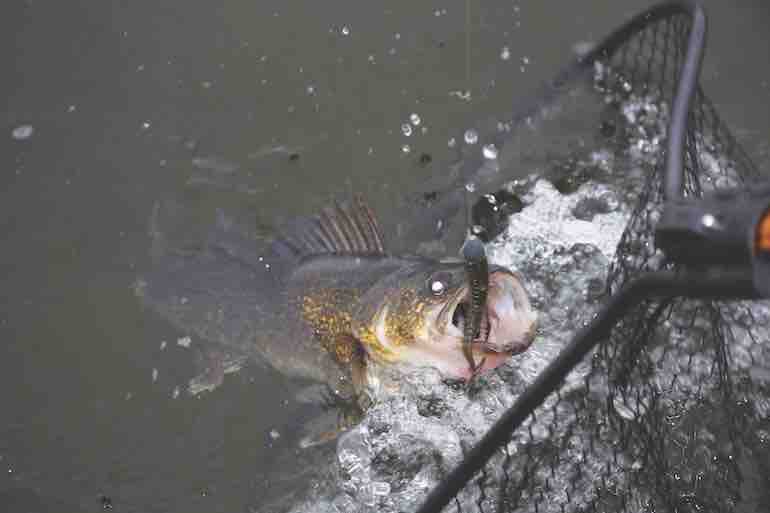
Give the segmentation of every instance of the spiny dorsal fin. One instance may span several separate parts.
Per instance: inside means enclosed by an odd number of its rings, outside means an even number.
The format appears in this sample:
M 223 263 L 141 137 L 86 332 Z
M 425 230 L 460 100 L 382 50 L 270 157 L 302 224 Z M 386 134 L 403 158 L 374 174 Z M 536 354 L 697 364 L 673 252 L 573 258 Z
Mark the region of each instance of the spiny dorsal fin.
M 316 216 L 296 220 L 280 231 L 280 235 L 276 243 L 286 245 L 296 257 L 303 257 L 326 254 L 345 255 L 385 255 L 384 240 L 373 212 L 357 194 L 351 201 L 340 202 L 335 201 L 333 205 L 325 208 Z

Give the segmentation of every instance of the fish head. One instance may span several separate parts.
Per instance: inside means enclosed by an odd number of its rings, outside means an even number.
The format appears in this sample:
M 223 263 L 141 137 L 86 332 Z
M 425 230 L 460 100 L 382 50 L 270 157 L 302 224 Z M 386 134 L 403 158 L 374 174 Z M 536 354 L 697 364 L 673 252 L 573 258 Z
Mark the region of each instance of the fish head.
M 365 325 L 360 324 L 356 335 L 372 359 L 387 363 L 402 363 L 414 366 L 428 366 L 437 368 L 442 374 L 450 378 L 468 380 L 475 374 L 467 358 L 464 343 L 464 325 L 469 315 L 471 294 L 463 262 L 456 261 L 424 262 L 390 277 L 385 285 L 369 291 L 369 309 Z M 480 328 L 471 345 L 471 353 L 476 365 L 482 364 L 475 372 L 490 370 L 504 363 L 513 355 L 521 353 L 531 345 L 535 334 L 537 315 L 530 303 L 527 292 L 518 276 L 506 268 L 494 265 L 489 267 L 489 288 Z

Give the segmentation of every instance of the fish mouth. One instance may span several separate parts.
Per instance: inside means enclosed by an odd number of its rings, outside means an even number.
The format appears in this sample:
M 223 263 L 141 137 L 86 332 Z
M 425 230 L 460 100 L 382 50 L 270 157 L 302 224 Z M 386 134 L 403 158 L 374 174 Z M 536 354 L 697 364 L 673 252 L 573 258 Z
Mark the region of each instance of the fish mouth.
M 490 273 L 488 296 L 485 309 L 481 317 L 481 321 L 472 341 L 474 352 L 493 355 L 498 354 L 517 355 L 527 350 L 535 339 L 536 317 L 530 305 L 525 289 L 515 275 L 507 270 L 499 268 Z M 470 315 L 470 291 L 467 286 L 459 296 L 452 312 L 450 322 L 461 334 Z

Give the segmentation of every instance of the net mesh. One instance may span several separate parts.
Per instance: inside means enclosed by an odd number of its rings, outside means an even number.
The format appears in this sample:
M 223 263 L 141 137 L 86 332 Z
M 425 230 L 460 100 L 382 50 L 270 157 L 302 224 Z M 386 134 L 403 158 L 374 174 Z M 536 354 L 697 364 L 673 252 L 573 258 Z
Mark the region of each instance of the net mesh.
M 770 472 L 770 360 L 768 306 L 759 301 L 647 300 L 628 313 L 597 348 L 575 386 L 565 386 L 534 413 L 462 492 L 473 497 L 478 511 L 580 512 L 585 511 L 769 511 Z M 690 9 L 670 6 L 650 11 L 610 37 L 585 63 L 594 92 L 604 105 L 596 124 L 615 161 L 645 155 L 633 163 L 643 172 L 626 184 L 635 205 L 607 277 L 606 294 L 611 294 L 640 273 L 670 268 L 655 244 L 653 230 L 662 210 L 666 128 L 693 22 Z M 759 173 L 728 130 L 699 86 L 691 104 L 685 144 L 684 196 L 697 197 L 709 191 L 735 186 L 760 178 Z M 566 174 L 559 163 L 562 186 L 580 178 Z M 446 510 L 468 511 L 458 500 Z

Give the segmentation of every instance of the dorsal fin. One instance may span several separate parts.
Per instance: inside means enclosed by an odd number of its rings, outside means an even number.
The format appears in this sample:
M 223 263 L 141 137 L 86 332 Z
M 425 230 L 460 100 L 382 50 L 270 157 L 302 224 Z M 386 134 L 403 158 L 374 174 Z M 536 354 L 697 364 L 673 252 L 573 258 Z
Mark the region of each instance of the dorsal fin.
M 281 246 L 281 253 L 289 252 L 296 258 L 327 254 L 340 255 L 385 255 L 384 239 L 372 210 L 368 207 L 360 196 L 356 195 L 350 201 L 340 202 L 335 201 L 332 205 L 325 208 L 317 215 L 307 218 L 300 218 L 290 223 L 280 231 L 274 245 Z

